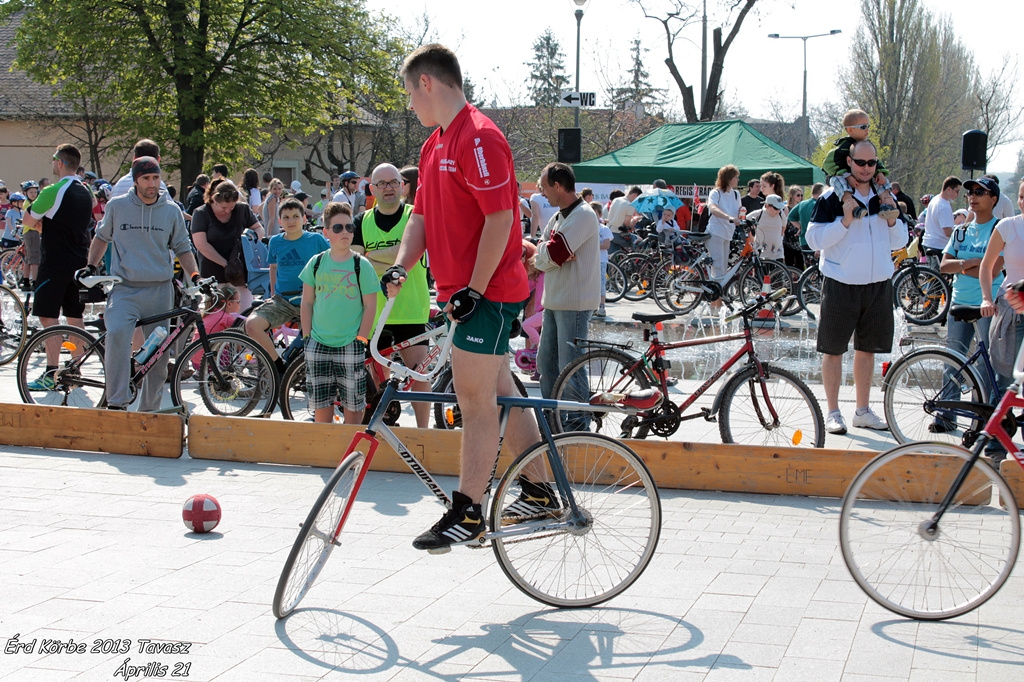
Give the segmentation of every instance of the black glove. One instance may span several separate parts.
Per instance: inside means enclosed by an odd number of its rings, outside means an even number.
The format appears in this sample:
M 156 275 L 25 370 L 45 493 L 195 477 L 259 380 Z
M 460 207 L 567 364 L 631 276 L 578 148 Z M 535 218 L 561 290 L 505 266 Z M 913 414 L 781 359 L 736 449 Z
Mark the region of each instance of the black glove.
M 98 274 L 98 269 L 96 265 L 87 264 L 86 266 L 76 271 L 74 275 L 76 281 L 81 281 L 84 277 L 94 276 Z
M 451 297 L 449 302 L 454 308 L 448 313 L 452 320 L 456 322 L 468 322 L 476 312 L 477 304 L 483 297 L 480 293 L 468 287 L 466 287 L 455 292 Z
M 387 284 L 391 283 L 395 284 L 399 284 L 399 279 L 407 277 L 407 271 L 402 267 L 398 265 L 394 265 L 387 269 L 381 277 L 381 288 L 386 298 L 388 295 Z

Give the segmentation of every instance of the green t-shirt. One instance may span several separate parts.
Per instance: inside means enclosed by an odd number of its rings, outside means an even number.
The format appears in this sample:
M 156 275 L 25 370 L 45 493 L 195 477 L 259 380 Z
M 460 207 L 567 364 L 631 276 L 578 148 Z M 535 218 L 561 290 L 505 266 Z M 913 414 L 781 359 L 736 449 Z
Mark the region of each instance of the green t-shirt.
M 790 220 L 799 222 L 800 226 L 800 243 L 802 248 L 808 248 L 805 236 L 812 216 L 814 207 L 818 199 L 813 198 L 800 201 L 794 208 Z
M 315 287 L 311 335 L 318 342 L 335 348 L 349 345 L 358 334 L 363 314 L 363 305 L 361 295 L 375 294 L 379 287 L 379 281 L 369 260 L 353 252 L 346 260 L 339 262 L 333 260 L 329 251 L 310 259 L 299 275 L 302 282 Z M 353 257 L 360 259 L 359 284 L 356 283 Z M 319 259 L 314 282 L 313 269 Z

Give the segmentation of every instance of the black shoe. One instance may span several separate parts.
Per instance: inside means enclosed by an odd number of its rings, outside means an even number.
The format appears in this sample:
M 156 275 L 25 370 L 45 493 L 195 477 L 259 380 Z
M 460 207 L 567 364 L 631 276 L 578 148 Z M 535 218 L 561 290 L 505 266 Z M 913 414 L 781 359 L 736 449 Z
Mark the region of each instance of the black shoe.
M 927 430 L 931 433 L 939 434 L 952 432 L 956 430 L 956 424 L 945 418 L 938 417 L 933 422 L 928 425 Z
M 519 478 L 521 489 L 520 497 L 504 508 L 502 512 L 502 524 L 516 523 L 528 520 L 550 518 L 557 514 L 562 508 L 557 493 L 551 484 L 546 482 L 534 483 L 524 478 Z
M 472 503 L 469 497 L 458 491 L 454 491 L 452 497 L 452 506 L 432 528 L 419 536 L 413 541 L 414 548 L 426 550 L 431 553 L 438 554 L 449 552 L 452 545 L 467 544 L 477 539 L 485 530 L 482 514 L 481 505 Z

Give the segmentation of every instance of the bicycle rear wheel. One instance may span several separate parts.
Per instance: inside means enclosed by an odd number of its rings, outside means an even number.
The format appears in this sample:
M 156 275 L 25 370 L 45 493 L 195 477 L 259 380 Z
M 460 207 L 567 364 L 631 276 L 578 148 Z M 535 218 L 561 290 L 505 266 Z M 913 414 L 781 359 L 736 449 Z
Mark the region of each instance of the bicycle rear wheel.
M 190 345 L 179 355 L 172 378 L 172 400 L 175 406 L 186 406 L 191 414 L 262 417 L 272 412 L 277 401 L 278 376 L 270 356 L 253 340 L 239 332 L 223 331 L 208 336 L 211 352 L 207 356 L 200 339 Z
M 680 314 L 686 314 L 697 308 L 704 298 L 702 283 L 708 278 L 700 264 L 691 263 L 679 266 L 669 279 L 664 288 L 656 297 L 656 302 L 664 311 Z
M 2 283 L 12 288 L 16 288 L 23 277 L 24 257 L 19 251 L 18 247 L 13 247 L 0 252 L 0 273 L 2 273 Z
M 643 363 L 625 353 L 613 349 L 599 348 L 588 352 L 569 363 L 557 378 L 553 391 L 553 398 L 562 401 L 589 403 L 592 396 L 600 392 L 625 393 L 658 385 Z M 620 412 L 583 412 L 575 410 L 556 409 L 553 413 L 552 427 L 555 432 L 589 431 L 615 437 L 644 439 L 648 434 L 650 426 L 640 425 L 645 415 L 630 415 Z
M 435 402 L 433 406 L 435 428 L 442 429 L 454 429 L 463 427 L 462 413 L 458 403 L 447 403 Z M 452 368 L 450 366 L 442 370 L 435 380 L 431 388 L 431 392 L 454 394 L 455 390 Z M 515 371 L 511 371 L 511 376 L 519 396 L 524 397 L 528 395 L 527 390 Z
M 928 348 L 912 352 L 893 363 L 883 377 L 883 402 L 886 419 L 893 437 L 900 443 L 928 440 L 953 444 L 961 443 L 965 431 L 979 431 L 983 424 L 979 416 L 946 412 L 931 415 L 924 411 L 925 402 L 941 400 L 985 403 L 983 385 L 973 368 L 964 365 L 965 360 L 942 348 Z
M 859 586 L 875 601 L 892 612 L 916 619 L 938 620 L 961 615 L 986 602 L 1006 582 L 1017 557 L 1020 539 L 1020 524 L 1016 502 L 1005 480 L 983 459 L 978 459 L 954 500 L 934 529 L 929 523 L 971 453 L 961 447 L 937 443 L 911 443 L 897 447 L 876 457 L 857 474 L 844 497 L 840 520 L 840 543 L 845 563 Z
M 317 578 L 338 541 L 343 523 L 358 491 L 357 485 L 365 462 L 365 455 L 360 452 L 354 452 L 343 460 L 333 473 L 314 504 L 300 530 L 283 568 L 273 599 L 273 612 L 276 618 L 284 618 L 294 610 Z
M 639 457 L 628 448 L 605 435 L 572 433 L 556 435 L 554 440 L 558 456 L 570 482 L 572 495 L 586 522 L 582 527 L 493 540 L 493 549 L 499 565 L 515 586 L 534 599 L 560 608 L 587 607 L 606 601 L 621 593 L 640 577 L 652 558 L 660 536 L 661 509 L 658 491 L 647 468 Z M 520 479 L 524 476 L 536 483 L 540 477 L 552 481 L 548 447 L 544 442 L 537 444 L 518 457 L 500 480 L 493 496 L 490 514 L 490 530 L 498 531 L 517 523 L 537 525 L 568 517 L 565 493 L 561 494 L 559 508 L 548 513 L 547 518 L 524 521 L 504 516 L 503 511 L 521 497 Z
M 789 371 L 763 363 L 764 379 L 759 379 L 755 366 L 748 366 L 740 371 L 723 387 L 718 419 L 723 443 L 735 443 L 784 447 L 824 447 L 825 437 L 824 422 L 818 401 L 803 381 Z M 768 400 L 778 416 L 777 424 L 769 410 Z
M 816 262 L 804 270 L 797 284 L 797 295 L 799 304 L 811 319 L 819 319 L 820 313 L 821 294 L 823 283 L 823 277 Z
M 5 286 L 0 286 L 0 366 L 8 364 L 16 358 L 24 346 L 27 336 L 27 315 L 24 305 L 18 295 L 13 291 Z
M 625 275 L 619 266 L 609 261 L 607 265 L 606 290 L 606 303 L 613 303 L 621 300 L 625 293 L 627 284 Z
M 66 325 L 55 325 L 33 334 L 28 340 L 18 358 L 16 373 L 18 391 L 24 403 L 33 404 L 87 408 L 102 408 L 105 404 L 105 385 L 104 348 L 90 333 L 77 327 Z M 56 356 L 56 370 L 49 370 L 50 363 L 47 358 L 46 349 L 49 344 Z
M 927 267 L 917 266 L 906 269 L 896 275 L 893 285 L 895 305 L 903 310 L 907 321 L 919 325 L 930 325 L 943 319 L 949 309 L 951 297 L 950 286 L 939 272 Z

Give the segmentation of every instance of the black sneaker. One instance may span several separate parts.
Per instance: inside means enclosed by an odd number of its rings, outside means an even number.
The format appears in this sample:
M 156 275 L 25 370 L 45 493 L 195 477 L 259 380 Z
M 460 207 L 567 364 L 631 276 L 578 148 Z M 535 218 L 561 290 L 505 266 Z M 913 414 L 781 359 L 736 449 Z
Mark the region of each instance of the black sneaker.
M 562 508 L 557 493 L 551 484 L 546 482 L 534 483 L 524 478 L 519 478 L 521 492 L 519 498 L 507 506 L 502 512 L 502 523 L 508 524 L 537 519 L 550 518 L 557 514 Z
M 956 424 L 944 418 L 937 418 L 927 426 L 927 430 L 931 433 L 939 434 L 952 432 L 956 430 Z
M 432 528 L 419 536 L 413 541 L 414 548 L 426 550 L 434 555 L 449 552 L 452 545 L 467 544 L 478 538 L 485 530 L 482 513 L 481 505 L 472 503 L 469 497 L 458 491 L 454 491 L 452 497 L 452 506 Z

